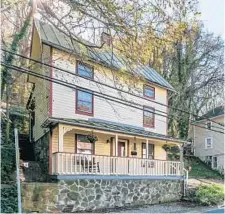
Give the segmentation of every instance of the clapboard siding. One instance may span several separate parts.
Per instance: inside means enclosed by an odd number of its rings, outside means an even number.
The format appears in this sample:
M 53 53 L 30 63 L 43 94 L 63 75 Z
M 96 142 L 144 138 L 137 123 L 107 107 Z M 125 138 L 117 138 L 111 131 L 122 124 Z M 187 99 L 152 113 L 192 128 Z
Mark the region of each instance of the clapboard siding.
M 96 141 L 95 146 L 95 155 L 103 155 L 110 156 L 111 154 L 110 149 L 111 151 L 111 143 L 106 141 L 111 139 L 109 138 L 111 137 L 115 137 L 115 135 L 110 135 L 98 133 L 94 133 L 98 137 L 98 141 Z M 119 137 L 118 141 L 129 141 L 129 146 L 126 142 L 125 146 L 126 156 L 127 156 L 131 157 L 131 153 L 134 149 L 134 142 L 136 142 L 137 159 L 138 158 L 142 158 L 142 143 L 146 143 L 146 139 L 136 139 L 133 137 Z M 89 134 L 89 132 L 85 131 L 78 130 L 74 127 L 75 128 L 70 131 L 66 132 L 64 135 L 64 139 L 63 152 L 75 153 L 75 134 Z M 166 160 L 166 153 L 162 146 L 168 142 L 161 140 L 157 140 L 151 139 L 153 140 L 149 140 L 149 143 L 154 144 L 155 148 L 154 159 L 165 160 Z M 57 126 L 54 130 L 53 128 L 52 137 L 52 153 L 58 152 L 58 129 Z M 115 138 L 114 138 L 112 147 L 113 151 L 112 155 L 115 156 Z M 177 143 L 173 143 L 174 145 L 178 145 Z M 65 124 L 64 128 L 68 127 Z
M 124 100 L 134 102 L 142 105 L 137 107 L 141 108 L 144 105 L 154 107 L 157 114 L 167 115 L 167 107 L 157 104 L 146 99 L 140 98 L 124 93 L 120 94 L 117 90 L 101 85 L 97 85 L 93 82 L 79 77 L 74 76 L 76 64 L 76 59 L 72 56 L 59 50 L 53 49 L 53 61 L 54 65 L 70 71 L 71 74 L 55 69 L 53 71 L 53 77 L 69 83 L 75 84 L 81 87 L 83 87 Z M 143 127 L 143 110 L 136 109 L 125 105 L 119 104 L 118 101 L 109 101 L 107 97 L 105 98 L 94 96 L 94 118 L 136 126 Z M 52 116 L 54 117 L 76 119 L 89 119 L 90 116 L 75 114 L 75 89 L 73 89 L 53 83 L 52 89 L 53 99 L 53 103 Z M 114 87 L 118 87 L 131 92 L 143 96 L 143 87 L 144 81 L 135 78 L 121 72 L 113 71 L 94 64 L 95 80 L 105 83 Z M 165 116 L 155 115 L 155 128 L 146 128 L 146 130 L 162 134 L 167 134 L 167 120 Z M 167 104 L 167 90 L 163 88 L 153 85 L 155 88 L 155 101 L 163 104 Z M 157 112 L 157 110 L 161 111 L 163 112 Z

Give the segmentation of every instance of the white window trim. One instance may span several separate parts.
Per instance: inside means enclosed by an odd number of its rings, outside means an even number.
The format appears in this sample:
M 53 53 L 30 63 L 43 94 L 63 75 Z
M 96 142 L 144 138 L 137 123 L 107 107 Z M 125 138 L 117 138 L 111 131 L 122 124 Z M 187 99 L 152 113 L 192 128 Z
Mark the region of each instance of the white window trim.
M 213 137 L 206 137 L 205 140 L 205 149 L 211 149 L 213 148 Z M 211 139 L 211 147 L 209 148 L 207 146 L 207 139 Z

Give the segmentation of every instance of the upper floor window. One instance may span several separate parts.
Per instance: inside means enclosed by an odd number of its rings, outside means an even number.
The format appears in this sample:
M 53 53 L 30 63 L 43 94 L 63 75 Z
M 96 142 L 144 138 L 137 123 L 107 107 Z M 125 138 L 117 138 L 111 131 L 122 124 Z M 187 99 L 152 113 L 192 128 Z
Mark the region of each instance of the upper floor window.
M 205 138 L 205 149 L 207 149 L 212 148 L 213 144 L 212 139 L 212 137 L 209 137 Z
M 148 98 L 155 99 L 155 88 L 147 85 L 144 85 L 143 92 L 144 96 Z
M 143 114 L 143 122 L 145 127 L 149 127 L 153 128 L 154 126 L 155 121 L 153 120 L 155 120 L 155 116 L 154 115 L 155 109 L 150 107 L 144 107 Z
M 89 65 L 82 63 L 78 61 L 77 62 L 77 74 L 79 74 L 81 76 L 86 77 L 92 79 L 94 78 L 94 74 L 93 67 Z
M 209 121 L 206 123 L 206 128 L 209 129 L 213 128 L 212 127 L 212 123 L 213 122 Z
M 84 91 L 76 90 L 76 113 L 77 113 L 93 116 L 93 94 L 89 92 Z

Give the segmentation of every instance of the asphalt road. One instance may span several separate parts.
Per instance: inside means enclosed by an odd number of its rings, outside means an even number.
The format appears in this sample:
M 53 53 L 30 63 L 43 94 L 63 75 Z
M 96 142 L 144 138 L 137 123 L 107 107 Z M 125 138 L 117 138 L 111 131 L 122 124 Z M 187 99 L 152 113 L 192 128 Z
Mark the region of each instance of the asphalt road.
M 174 202 L 172 203 L 168 203 L 153 205 L 149 205 L 133 208 L 129 208 L 123 209 L 119 208 L 115 210 L 106 211 L 106 213 L 202 213 L 202 214 L 206 213 L 210 213 L 209 211 L 213 210 L 211 211 L 220 210 L 216 208 L 214 209 L 211 207 L 203 206 L 199 206 L 195 204 L 187 202 Z M 224 213 L 222 212 L 215 212 L 218 213 Z
M 223 208 L 219 209 L 213 209 L 206 212 L 207 213 L 225 213 L 225 209 Z

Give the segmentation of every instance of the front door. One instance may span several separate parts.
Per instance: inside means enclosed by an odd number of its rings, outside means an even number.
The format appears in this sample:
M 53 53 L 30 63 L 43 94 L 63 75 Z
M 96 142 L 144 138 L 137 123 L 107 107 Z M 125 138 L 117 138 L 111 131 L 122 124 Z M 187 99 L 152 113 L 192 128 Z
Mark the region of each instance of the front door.
M 118 145 L 118 156 L 121 157 L 125 157 L 126 156 L 125 151 L 125 142 L 120 142 L 119 140 Z

